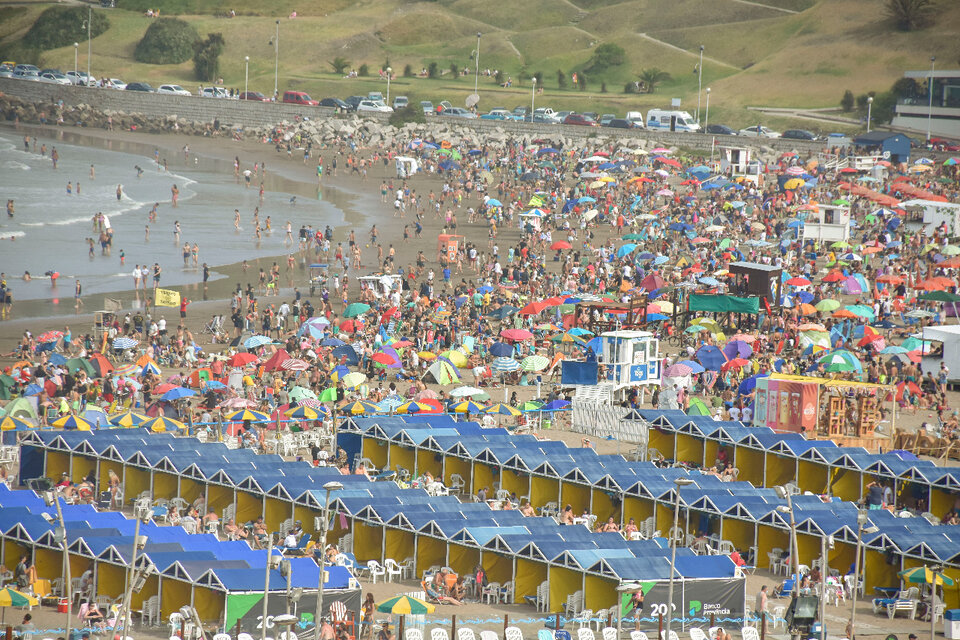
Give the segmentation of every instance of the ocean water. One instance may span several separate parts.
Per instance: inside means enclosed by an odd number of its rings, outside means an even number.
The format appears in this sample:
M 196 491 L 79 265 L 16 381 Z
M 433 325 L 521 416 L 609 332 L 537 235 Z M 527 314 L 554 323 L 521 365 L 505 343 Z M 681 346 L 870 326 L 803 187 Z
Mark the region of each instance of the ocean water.
M 261 205 L 255 178 L 249 189 L 236 182 L 233 175 L 207 171 L 182 156 L 168 159 L 169 170 L 164 173 L 151 156 L 73 145 L 41 138 L 47 147 L 46 156 L 24 150 L 22 138 L 2 132 L 0 140 L 0 270 L 5 274 L 17 300 L 72 296 L 75 278 L 80 278 L 85 295 L 133 288 L 133 265 L 158 262 L 162 268 L 161 287 L 202 281 L 202 268 L 183 267 L 182 243 L 199 244 L 199 266 L 206 262 L 211 268 L 211 280 L 217 277 L 215 266 L 269 256 L 282 256 L 297 249 L 284 241 L 286 221 L 290 219 L 295 243 L 301 224 L 310 224 L 315 229 L 344 224 L 344 212 L 330 201 L 267 191 Z M 103 212 L 113 230 L 113 244 L 110 255 L 103 255 L 98 241 L 90 258 L 87 238 L 99 239 L 92 221 L 96 213 Z M 255 240 L 253 214 L 258 205 L 261 229 L 270 215 L 272 231 Z M 42 277 L 48 270 L 60 273 L 58 286 L 53 288 L 49 279 Z M 54 171 L 49 153 L 55 145 L 59 155 L 58 168 Z M 178 208 L 171 207 L 171 186 L 179 188 Z M 8 199 L 14 199 L 15 217 L 7 217 L 5 205 Z M 179 220 L 181 232 L 179 245 L 174 239 L 174 227 Z M 154 204 L 158 202 L 156 222 L 147 219 Z M 240 231 L 234 228 L 234 209 L 240 212 Z M 34 279 L 29 282 L 20 279 L 27 270 Z M 118 184 L 123 186 L 122 198 L 115 197 Z M 90 179 L 90 164 L 95 166 L 95 180 Z M 72 182 L 72 194 L 67 194 L 67 183 Z M 120 259 L 121 249 L 126 256 L 123 265 Z M 136 166 L 144 169 L 138 179 Z

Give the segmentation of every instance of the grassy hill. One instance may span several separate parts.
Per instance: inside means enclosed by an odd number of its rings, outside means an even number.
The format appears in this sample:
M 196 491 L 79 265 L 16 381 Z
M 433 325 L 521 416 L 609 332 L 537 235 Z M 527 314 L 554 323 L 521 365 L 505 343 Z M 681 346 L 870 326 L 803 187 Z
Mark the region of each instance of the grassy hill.
M 148 8 L 160 9 L 162 15 L 177 15 L 193 23 L 201 35 L 221 31 L 227 43 L 220 65 L 226 85 L 243 88 L 245 55 L 250 57 L 249 87 L 270 94 L 274 85 L 274 33 L 280 20 L 280 90 L 291 88 L 309 91 L 314 97 L 354 95 L 387 88 L 376 74 L 388 59 L 398 77 L 408 64 L 416 72 L 434 61 L 445 74 L 435 79 L 397 77 L 391 84 L 391 94 L 460 104 L 473 90 L 473 57 L 477 31 L 481 32 L 480 68 L 500 69 L 513 80 L 512 88 L 500 88 L 492 78 L 480 77 L 481 108 L 531 103 L 530 74 L 542 72 L 546 91 L 535 99 L 540 106 L 605 112 L 666 106 L 676 96 L 688 111 L 696 111 L 699 47 L 704 46 L 703 87 L 711 87 L 711 121 L 738 126 L 758 121 L 746 106 L 834 107 L 848 88 L 856 94 L 885 90 L 908 69 L 926 69 L 931 55 L 937 55 L 939 68 L 957 68 L 960 49 L 955 36 L 960 30 L 960 2 L 940 0 L 935 21 L 925 31 L 899 33 L 883 14 L 883 0 L 527 0 L 521 5 L 501 0 L 316 0 L 307 4 L 292 0 L 238 0 L 229 4 L 216 0 L 118 0 L 119 9 L 107 10 L 112 28 L 93 40 L 92 73 L 154 83 L 175 82 L 196 90 L 192 64 L 157 66 L 134 62 L 133 50 L 151 21 L 142 14 Z M 47 4 L 36 2 L 0 8 L 0 49 L 17 52 L 24 34 Z M 626 51 L 626 62 L 599 73 L 588 73 L 588 91 L 574 91 L 569 80 L 573 71 L 583 72 L 598 44 L 616 42 Z M 673 76 L 650 94 L 624 94 L 624 85 L 650 66 L 663 69 Z M 338 56 L 348 59 L 354 69 L 367 63 L 372 77 L 349 80 L 332 73 L 329 61 Z M 42 52 L 40 63 L 66 70 L 74 66 L 73 46 Z M 85 33 L 78 33 L 81 69 L 86 67 Z M 457 77 L 449 71 L 451 64 L 470 69 L 470 75 Z M 558 70 L 567 78 L 567 88 L 558 88 Z M 237 18 L 220 15 L 233 8 Z M 775 120 L 762 119 L 765 124 L 783 126 Z

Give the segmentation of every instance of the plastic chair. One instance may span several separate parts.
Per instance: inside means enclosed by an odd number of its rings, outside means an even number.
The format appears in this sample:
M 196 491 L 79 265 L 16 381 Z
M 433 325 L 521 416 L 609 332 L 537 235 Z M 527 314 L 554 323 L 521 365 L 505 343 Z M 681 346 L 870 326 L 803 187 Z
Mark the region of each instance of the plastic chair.
M 523 635 L 521 630 L 518 627 L 513 626 L 505 628 L 505 640 L 523 640 Z
M 538 630 L 537 640 L 554 640 L 554 636 L 549 630 L 545 629 Z
M 476 640 L 476 638 L 473 630 L 469 628 L 461 627 L 457 629 L 457 640 Z
M 758 630 L 752 627 L 741 627 L 742 640 L 759 640 L 760 636 Z
M 386 569 L 382 566 L 375 560 L 371 560 L 367 562 L 367 567 L 369 571 L 372 581 L 375 585 L 378 576 L 383 577 L 384 581 L 386 581 Z
M 449 640 L 449 638 L 446 629 L 442 628 L 432 628 L 430 632 L 430 640 Z
M 702 629 L 698 628 L 692 628 L 689 630 L 690 640 L 708 640 L 706 635 Z
M 394 559 L 388 558 L 384 562 L 384 568 L 386 572 L 386 581 L 391 582 L 393 581 L 395 576 L 398 579 L 402 579 L 403 570 Z
M 617 628 L 611 627 L 604 627 L 601 632 L 603 640 L 618 640 Z
M 406 629 L 404 635 L 405 640 L 423 640 L 423 635 L 421 629 Z
M 588 627 L 582 627 L 577 630 L 577 640 L 595 640 L 593 630 Z
M 638 630 L 630 631 L 630 640 L 649 640 L 647 636 L 644 632 Z

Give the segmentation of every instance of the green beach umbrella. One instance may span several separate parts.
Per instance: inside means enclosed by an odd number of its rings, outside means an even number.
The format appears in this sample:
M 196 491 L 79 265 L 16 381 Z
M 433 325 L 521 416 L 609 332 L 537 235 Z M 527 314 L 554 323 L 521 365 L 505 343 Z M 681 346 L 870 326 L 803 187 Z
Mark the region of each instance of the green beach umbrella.
M 321 394 L 318 399 L 322 402 L 337 401 L 337 391 L 335 387 L 331 387 L 324 390 Z
M 521 411 L 528 412 L 534 411 L 538 411 L 544 406 L 543 402 L 536 400 L 531 400 L 523 403 L 520 407 Z
M 291 402 L 298 402 L 303 399 L 307 398 L 316 400 L 317 398 L 316 394 L 311 390 L 300 386 L 295 386 L 288 392 L 288 396 Z
M 377 611 L 387 613 L 404 615 L 408 614 L 413 615 L 423 615 L 433 613 L 435 609 L 434 605 L 419 599 L 405 595 L 399 595 L 377 604 Z
M 356 317 L 370 310 L 371 306 L 364 303 L 351 303 L 344 312 L 343 316 L 346 318 L 351 318 Z
M 535 371 L 533 372 L 541 371 L 547 367 L 550 361 L 545 356 L 533 355 L 523 359 L 521 363 L 521 369 L 525 371 Z
M 836 300 L 830 299 L 825 299 L 818 302 L 815 306 L 816 309 L 821 312 L 830 312 L 835 310 L 840 307 L 840 302 Z
M 933 573 L 928 567 L 916 567 L 916 568 L 905 570 L 898 573 L 898 575 L 905 583 L 924 584 L 931 584 L 934 580 Z M 936 584 L 940 586 L 952 586 L 955 584 L 953 579 L 940 573 L 936 574 Z

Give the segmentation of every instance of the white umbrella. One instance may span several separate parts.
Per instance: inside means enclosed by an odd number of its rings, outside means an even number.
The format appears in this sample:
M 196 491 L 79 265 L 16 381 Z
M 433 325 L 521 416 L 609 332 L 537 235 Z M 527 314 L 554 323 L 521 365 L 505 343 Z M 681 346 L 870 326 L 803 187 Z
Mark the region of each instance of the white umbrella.
M 462 386 L 464 387 L 459 387 L 449 392 L 450 397 L 466 397 L 481 394 L 485 392 L 478 388 L 470 386 Z

